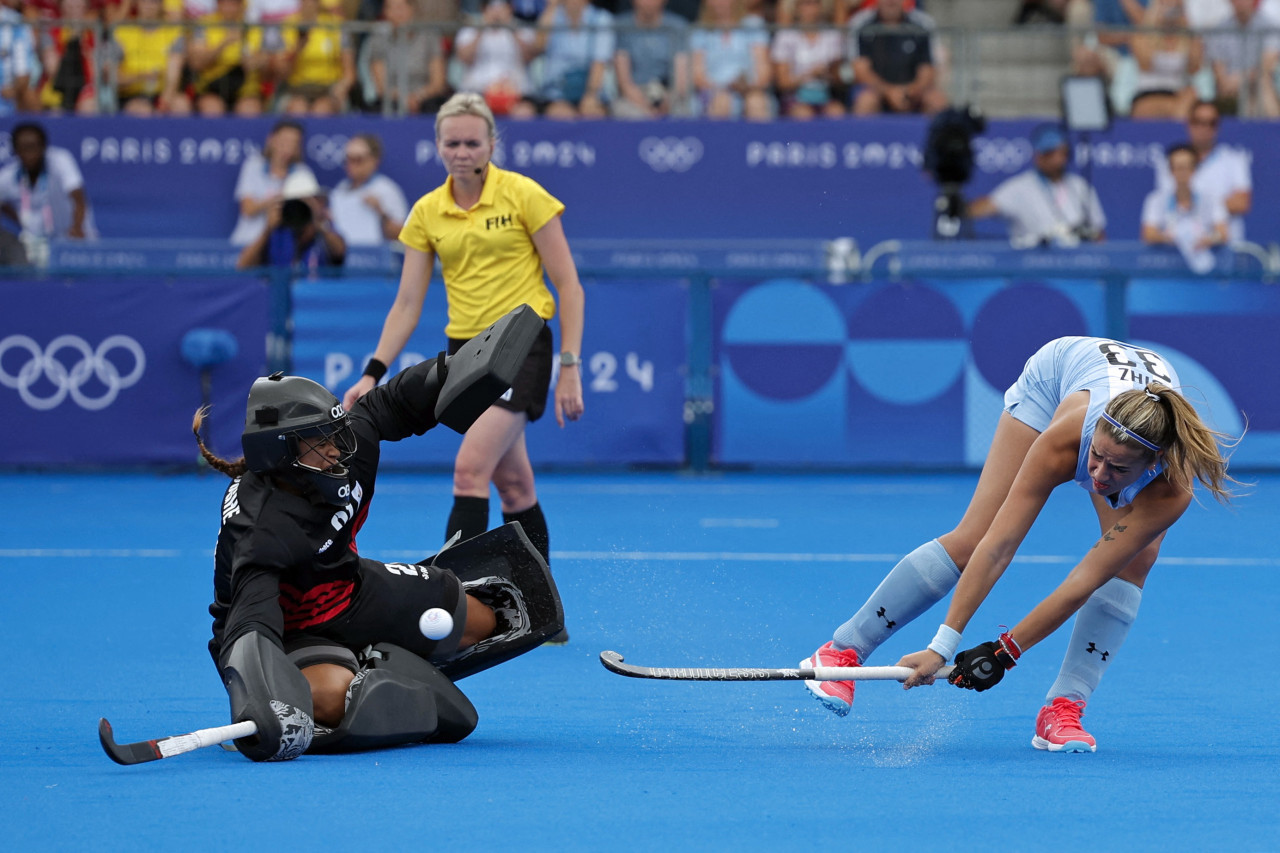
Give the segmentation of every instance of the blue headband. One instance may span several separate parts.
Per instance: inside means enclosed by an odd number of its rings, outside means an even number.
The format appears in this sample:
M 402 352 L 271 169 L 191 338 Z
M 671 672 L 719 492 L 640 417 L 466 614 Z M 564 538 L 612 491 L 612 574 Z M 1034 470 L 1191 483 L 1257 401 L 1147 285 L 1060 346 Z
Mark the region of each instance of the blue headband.
M 1153 452 L 1160 452 L 1161 448 L 1122 424 L 1117 420 L 1105 412 L 1102 412 L 1102 418 L 1122 432 Z

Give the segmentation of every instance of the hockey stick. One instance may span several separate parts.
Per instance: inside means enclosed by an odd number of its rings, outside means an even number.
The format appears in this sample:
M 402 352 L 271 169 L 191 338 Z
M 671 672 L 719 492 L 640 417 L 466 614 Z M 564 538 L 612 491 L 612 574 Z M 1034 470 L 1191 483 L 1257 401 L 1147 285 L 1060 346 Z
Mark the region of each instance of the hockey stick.
M 622 655 L 613 651 L 601 651 L 600 661 L 606 669 L 620 675 L 637 678 L 667 680 L 714 681 L 772 681 L 795 680 L 835 681 L 852 680 L 879 680 L 904 681 L 915 672 L 909 666 L 827 667 L 784 669 L 752 668 L 688 668 L 648 667 L 625 663 Z M 944 679 L 952 672 L 952 666 L 944 666 L 936 672 L 935 678 Z
M 100 741 L 107 755 L 119 765 L 132 765 L 167 758 L 216 744 L 256 734 L 258 729 L 252 720 L 228 725 L 198 730 L 192 733 L 133 743 L 119 744 L 115 742 L 111 725 L 105 718 L 100 718 L 98 731 Z

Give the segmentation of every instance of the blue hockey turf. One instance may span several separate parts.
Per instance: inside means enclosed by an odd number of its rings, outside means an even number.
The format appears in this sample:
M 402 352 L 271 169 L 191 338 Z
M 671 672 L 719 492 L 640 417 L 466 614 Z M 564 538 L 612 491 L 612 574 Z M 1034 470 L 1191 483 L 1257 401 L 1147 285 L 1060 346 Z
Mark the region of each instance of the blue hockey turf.
M 207 654 L 213 547 L 224 477 L 0 475 L 7 506 L 0 552 L 0 644 L 7 662 L 0 700 L 0 812 L 10 850 L 636 850 L 1259 851 L 1280 849 L 1280 750 L 1275 735 L 1280 560 L 1273 536 L 1280 514 L 1280 475 L 1261 476 L 1234 509 L 1195 504 L 1169 535 L 1146 590 L 1137 624 L 1089 707 L 1084 722 L 1098 740 L 1097 754 L 1048 754 L 1031 748 L 1034 716 L 1057 672 L 1069 628 L 1030 651 L 997 689 L 981 695 L 941 685 L 905 692 L 895 683 L 863 683 L 846 719 L 825 712 L 798 683 L 687 683 L 627 680 L 601 668 L 598 652 L 609 648 L 645 665 L 791 667 L 827 639 L 903 553 L 954 525 L 973 489 L 974 475 L 541 474 L 539 491 L 551 525 L 553 562 L 573 638 L 461 682 L 481 713 L 478 731 L 462 743 L 256 765 L 217 747 L 130 768 L 110 763 L 96 741 L 97 718 L 109 717 L 122 743 L 228 723 L 226 697 Z M 965 644 L 992 638 L 1050 590 L 1099 535 L 1087 498 L 1075 486 L 1060 487 L 1002 582 L 972 622 Z M 364 554 L 383 559 L 421 558 L 438 546 L 450 500 L 449 474 L 386 474 L 360 541 Z M 928 643 L 943 613 L 941 605 L 898 634 L 868 663 L 888 664 Z

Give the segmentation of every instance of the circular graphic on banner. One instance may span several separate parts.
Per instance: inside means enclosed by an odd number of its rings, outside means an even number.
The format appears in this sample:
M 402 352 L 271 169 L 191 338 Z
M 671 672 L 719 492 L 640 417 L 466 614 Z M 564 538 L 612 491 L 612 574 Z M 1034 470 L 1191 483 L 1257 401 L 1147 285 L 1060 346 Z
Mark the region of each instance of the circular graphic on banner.
M 1046 343 L 1058 337 L 1089 334 L 1087 323 L 1078 306 L 1065 294 L 1055 288 L 1033 283 L 1015 283 L 1009 287 L 995 294 L 982 305 L 973 321 L 970 345 L 974 364 L 982 378 L 993 388 L 1002 392 L 1018 378 L 1027 359 Z M 1022 353 L 1018 358 L 1010 358 L 1009 353 Z
M 846 332 L 839 308 L 816 287 L 800 280 L 778 279 L 762 283 L 743 294 L 731 308 L 725 320 L 722 341 L 723 357 L 743 384 L 753 392 L 768 399 L 791 401 L 808 397 L 826 385 L 841 367 Z
M 964 322 L 952 301 L 934 289 L 918 284 L 888 285 L 870 296 L 857 307 L 850 322 L 851 341 L 846 348 L 848 369 L 856 381 L 872 395 L 884 401 L 900 405 L 915 405 L 937 397 L 953 386 L 962 374 L 967 352 Z

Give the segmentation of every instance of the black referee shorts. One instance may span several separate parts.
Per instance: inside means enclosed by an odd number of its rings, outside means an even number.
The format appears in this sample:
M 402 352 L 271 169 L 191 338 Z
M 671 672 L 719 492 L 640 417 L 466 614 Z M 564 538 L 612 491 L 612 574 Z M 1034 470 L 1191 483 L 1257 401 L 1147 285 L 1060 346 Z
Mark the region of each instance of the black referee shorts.
M 551 377 L 554 346 L 550 326 L 544 324 L 517 376 L 512 388 L 493 404 L 510 411 L 526 413 L 529 422 L 537 421 L 545 412 Z M 448 338 L 448 351 L 452 356 L 467 340 Z

